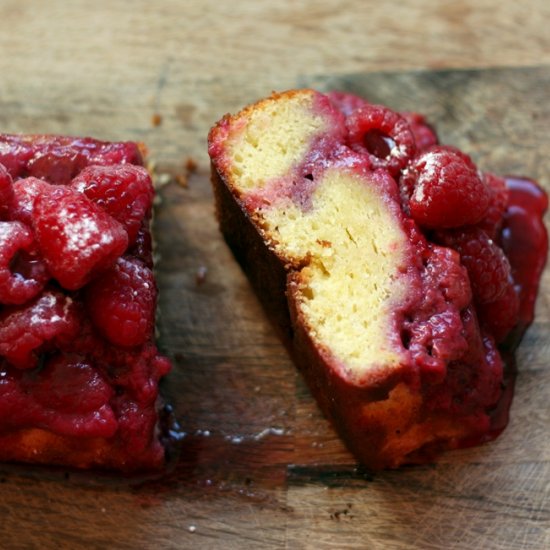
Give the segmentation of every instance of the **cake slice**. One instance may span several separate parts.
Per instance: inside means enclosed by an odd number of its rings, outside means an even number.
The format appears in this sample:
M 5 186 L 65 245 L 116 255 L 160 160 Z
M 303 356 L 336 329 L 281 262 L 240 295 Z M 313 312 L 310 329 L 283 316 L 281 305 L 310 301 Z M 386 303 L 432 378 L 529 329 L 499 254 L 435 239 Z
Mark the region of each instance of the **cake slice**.
M 521 236 L 535 243 L 535 264 L 524 279 L 513 281 L 520 268 L 512 265 L 498 244 L 509 212 L 511 194 L 502 179 L 479 172 L 469 157 L 454 148 L 438 145 L 437 135 L 420 114 L 395 112 L 342 92 L 324 95 L 312 90 L 294 90 L 267 98 L 219 121 L 209 134 L 213 186 L 221 231 L 281 334 L 320 405 L 360 461 L 374 469 L 427 460 L 440 450 L 473 444 L 496 437 L 506 424 L 504 365 L 497 344 L 509 339 L 513 327 L 526 328 L 546 254 L 546 233 L 540 218 L 547 205 L 536 184 L 526 182 L 525 196 L 538 192 L 541 201 L 521 219 L 531 218 L 536 229 Z M 520 318 L 520 305 L 528 294 L 532 299 L 529 315 Z M 509 249 L 514 249 L 520 235 L 507 235 Z
M 128 472 L 155 470 L 163 466 L 165 451 L 160 441 L 158 381 L 170 370 L 170 361 L 157 352 L 154 340 L 155 313 L 157 292 L 152 270 L 153 264 L 149 223 L 154 192 L 151 179 L 143 164 L 140 148 L 135 142 L 109 143 L 91 139 L 43 135 L 21 136 L 0 134 L 0 460 L 88 468 L 103 468 Z

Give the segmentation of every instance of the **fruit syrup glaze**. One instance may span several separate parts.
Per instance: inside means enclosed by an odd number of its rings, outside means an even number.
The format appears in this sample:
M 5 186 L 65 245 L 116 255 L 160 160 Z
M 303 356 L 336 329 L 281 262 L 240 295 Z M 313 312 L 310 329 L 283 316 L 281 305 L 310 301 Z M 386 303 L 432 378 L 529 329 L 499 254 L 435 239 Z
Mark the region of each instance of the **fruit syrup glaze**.
M 280 196 L 290 196 L 306 211 L 312 207 L 311 198 L 316 182 L 329 165 L 371 174 L 370 179 L 385 195 L 400 202 L 399 222 L 413 246 L 414 256 L 422 259 L 423 265 L 411 259 L 421 277 L 411 300 L 398 314 L 402 343 L 412 354 L 409 384 L 423 391 L 428 409 L 456 414 L 471 426 L 471 436 L 452 443 L 456 447 L 472 446 L 496 438 L 507 425 L 515 375 L 514 353 L 525 331 L 532 321 L 539 282 L 546 261 L 548 241 L 542 217 L 548 205 L 546 194 L 535 181 L 517 177 L 501 178 L 489 173 L 480 173 L 470 157 L 453 147 L 438 145 L 438 137 L 422 115 L 415 113 L 397 113 L 348 93 L 333 92 L 316 97 L 315 110 L 332 121 L 330 129 L 312 144 L 303 162 L 293 168 L 288 176 L 272 181 L 258 193 L 250 192 L 242 199 L 249 211 L 276 203 Z M 428 445 L 409 457 L 414 462 L 429 459 L 439 450 L 435 445 Z M 445 338 L 437 338 L 437 331 L 445 331 Z M 213 143 L 211 153 L 215 155 L 218 144 Z
M 91 139 L 45 136 L 18 136 L 2 135 L 0 139 L 0 299 L 0 381 L 0 444 L 8 453 L 11 435 L 22 429 L 39 427 L 69 437 L 113 438 L 116 443 L 110 452 L 122 469 L 155 469 L 163 464 L 164 451 L 156 434 L 158 381 L 171 368 L 168 359 L 159 355 L 153 340 L 156 290 L 152 272 L 152 252 L 149 223 L 154 191 L 136 143 L 105 143 Z M 83 246 L 70 247 L 75 239 Z

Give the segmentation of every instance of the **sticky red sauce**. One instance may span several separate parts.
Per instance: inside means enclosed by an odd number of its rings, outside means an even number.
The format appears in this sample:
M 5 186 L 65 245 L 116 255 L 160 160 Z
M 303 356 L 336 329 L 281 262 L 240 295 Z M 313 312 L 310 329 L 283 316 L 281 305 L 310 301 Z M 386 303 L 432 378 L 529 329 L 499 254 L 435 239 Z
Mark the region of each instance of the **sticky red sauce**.
M 509 206 L 505 215 L 502 233 L 502 247 L 511 264 L 514 281 L 519 288 L 520 306 L 518 324 L 500 348 L 501 353 L 505 366 L 502 393 L 497 405 L 490 413 L 490 427 L 487 433 L 479 437 L 461 441 L 460 446 L 472 446 L 496 438 L 507 426 L 509 419 L 509 413 L 513 398 L 515 381 L 517 371 L 515 359 L 515 352 L 525 332 L 534 319 L 535 303 L 538 292 L 540 280 L 547 259 L 548 247 L 548 235 L 543 220 L 543 216 L 548 207 L 548 198 L 546 192 L 533 180 L 517 177 L 508 177 L 505 181 L 510 194 Z

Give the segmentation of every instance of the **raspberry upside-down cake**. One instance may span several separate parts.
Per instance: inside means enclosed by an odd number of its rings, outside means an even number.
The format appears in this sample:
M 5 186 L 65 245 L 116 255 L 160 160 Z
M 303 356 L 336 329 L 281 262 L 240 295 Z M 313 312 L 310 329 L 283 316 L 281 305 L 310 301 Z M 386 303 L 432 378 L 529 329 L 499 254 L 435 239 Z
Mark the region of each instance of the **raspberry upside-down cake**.
M 345 93 L 322 94 L 311 90 L 297 90 L 275 95 L 218 122 L 209 135 L 212 176 L 220 228 L 271 317 L 280 330 L 318 402 L 360 461 L 372 469 L 428 460 L 441 450 L 481 443 L 497 436 L 506 424 L 513 385 L 504 368 L 502 350 L 513 348 L 533 318 L 534 303 L 547 251 L 547 235 L 541 219 L 547 205 L 546 196 L 533 181 L 501 178 L 479 170 L 469 156 L 453 147 L 439 145 L 437 135 L 420 114 L 396 112 Z
M 28 136 L 0 135 L 0 460 L 71 466 L 81 468 L 99 467 L 127 472 L 158 469 L 164 462 L 164 449 L 159 440 L 158 410 L 159 406 L 158 381 L 171 368 L 168 359 L 159 355 L 154 342 L 155 311 L 157 292 L 152 270 L 151 234 L 149 226 L 154 190 L 137 143 L 105 143 L 95 140 L 42 135 Z

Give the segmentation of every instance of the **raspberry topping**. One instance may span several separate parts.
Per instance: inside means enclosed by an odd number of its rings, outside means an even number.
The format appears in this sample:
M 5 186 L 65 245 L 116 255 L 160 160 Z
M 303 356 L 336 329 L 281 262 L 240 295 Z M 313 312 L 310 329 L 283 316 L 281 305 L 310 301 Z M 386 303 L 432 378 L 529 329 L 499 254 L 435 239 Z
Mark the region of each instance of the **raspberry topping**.
M 33 215 L 35 203 L 38 196 L 49 191 L 52 186 L 45 181 L 34 177 L 29 178 L 16 180 L 13 185 L 13 199 L 10 207 L 9 214 L 10 218 L 14 220 L 18 220 L 30 227 L 32 226 Z
M 87 197 L 100 206 L 115 219 L 123 224 L 128 234 L 129 244 L 134 242 L 144 218 L 149 215 L 153 200 L 154 191 L 151 179 L 146 169 L 140 166 L 126 165 L 116 165 L 112 166 L 91 166 L 85 169 L 72 181 L 71 186 L 78 191 L 84 193 Z
M 366 100 L 353 94 L 337 91 L 333 91 L 326 94 L 335 107 L 342 112 L 345 116 L 349 116 L 354 111 L 369 104 Z
M 401 184 L 405 194 L 410 196 L 408 207 L 412 216 L 420 225 L 431 228 L 449 228 L 478 223 L 483 218 L 489 205 L 490 191 L 479 176 L 476 167 L 469 157 L 454 148 L 446 146 L 436 146 L 421 154 L 414 159 L 401 178 Z
M 136 143 L 107 143 L 85 138 L 0 135 L 0 457 L 7 457 L 1 450 L 21 429 L 38 428 L 62 436 L 81 438 L 84 447 L 106 448 L 92 461 L 126 471 L 159 468 L 164 462 L 164 450 L 158 438 L 158 382 L 170 369 L 170 360 L 159 355 L 153 340 L 156 288 L 151 269 L 153 261 L 149 224 L 154 191 L 148 174 L 142 165 L 141 153 Z M 54 458 L 62 463 L 71 464 L 71 453 Z M 40 452 L 29 460 L 42 459 Z
M 84 413 L 97 410 L 107 403 L 114 393 L 97 370 L 85 362 L 78 356 L 56 356 L 48 361 L 35 381 L 25 384 L 24 386 L 33 385 L 33 395 L 37 402 L 48 408 L 64 413 L 80 412 Z M 83 393 L 83 388 L 87 389 Z
M 401 116 L 407 121 L 414 136 L 417 152 L 422 152 L 433 146 L 438 144 L 438 138 L 435 131 L 427 122 L 424 116 L 415 112 L 400 112 Z
M 6 219 L 13 197 L 12 178 L 3 164 L 0 164 L 0 219 Z
M 56 291 L 46 291 L 33 301 L 23 306 L 6 308 L 0 313 L 0 355 L 4 356 L 15 367 L 23 369 L 33 368 L 37 365 L 38 359 L 36 353 L 39 349 L 55 339 L 76 337 L 79 326 L 78 319 L 71 299 Z
M 31 230 L 20 222 L 15 221 L 0 222 L 0 303 L 7 304 L 22 304 L 33 298 L 41 292 L 49 277 L 48 273 L 44 264 L 35 254 L 33 236 Z
M 78 138 L 62 136 L 39 135 L 31 136 L 5 135 L 0 135 L 0 163 L 4 164 L 13 178 L 23 178 L 31 176 L 46 180 L 54 184 L 67 184 L 85 167 L 91 165 L 106 165 L 128 163 L 142 165 L 142 160 L 140 150 L 136 143 L 128 142 L 108 143 L 88 138 Z
M 516 325 L 519 319 L 519 305 L 520 307 L 519 294 L 510 280 L 510 284 L 506 288 L 502 296 L 492 302 L 486 303 L 478 312 L 480 318 L 480 322 L 484 329 L 492 335 L 497 343 L 504 341 L 507 336 Z
M 151 335 L 153 330 L 156 301 L 156 288 L 152 271 L 136 260 L 120 258 L 114 267 L 92 282 L 86 289 L 86 303 L 92 320 L 96 327 L 110 342 L 122 346 L 135 346 L 144 344 Z
M 128 249 L 127 254 L 135 257 L 141 261 L 148 267 L 151 269 L 153 268 L 153 246 L 151 234 L 148 226 L 148 222 L 144 222 L 140 228 L 131 247 Z
M 128 237 L 122 225 L 83 195 L 68 187 L 62 186 L 52 186 L 48 191 L 41 194 L 36 200 L 33 215 L 33 225 L 37 243 L 50 272 L 65 289 L 75 290 L 83 286 L 95 274 L 111 266 L 127 247 Z
M 503 296 L 511 284 L 511 273 L 509 261 L 502 250 L 487 235 L 484 231 L 478 228 L 471 228 L 438 233 L 437 237 L 444 245 L 452 247 L 459 252 L 463 265 L 467 268 L 474 296 L 477 301 L 482 304 L 495 301 Z
M 415 154 L 416 149 L 414 137 L 406 120 L 397 113 L 383 106 L 367 104 L 355 110 L 347 117 L 346 122 L 348 130 L 348 139 L 350 147 L 358 152 L 367 154 L 373 168 L 385 169 L 393 176 L 397 176 Z
M 484 173 L 483 178 L 490 192 L 489 206 L 478 226 L 485 231 L 490 238 L 496 239 L 501 230 L 504 217 L 509 200 L 509 192 L 503 179 L 491 173 Z
M 37 371 L 12 371 L 0 365 L 0 418 L 2 418 L 2 428 L 43 428 L 61 435 L 85 437 L 111 437 L 116 433 L 118 425 L 109 402 L 113 392 L 94 368 L 77 357 L 67 357 L 56 356 L 46 362 L 45 367 Z

